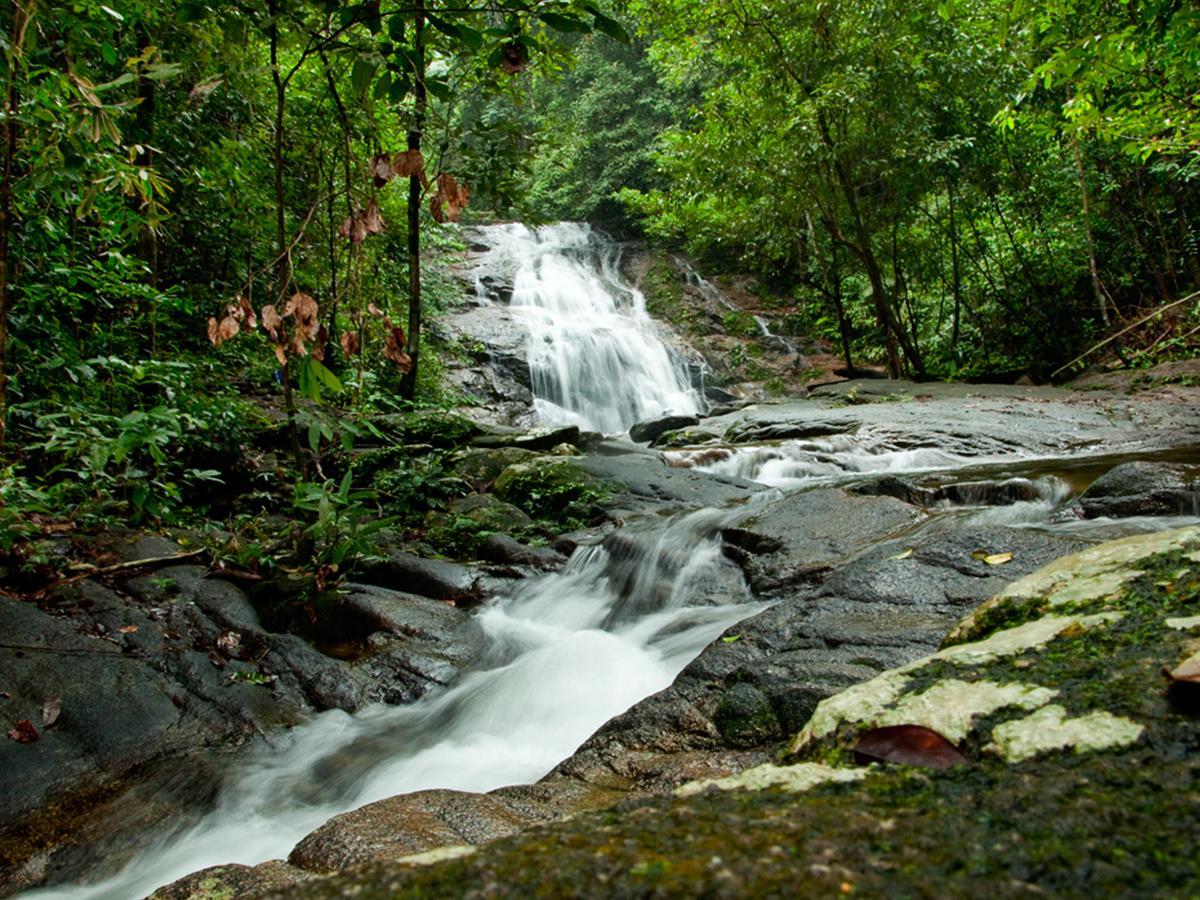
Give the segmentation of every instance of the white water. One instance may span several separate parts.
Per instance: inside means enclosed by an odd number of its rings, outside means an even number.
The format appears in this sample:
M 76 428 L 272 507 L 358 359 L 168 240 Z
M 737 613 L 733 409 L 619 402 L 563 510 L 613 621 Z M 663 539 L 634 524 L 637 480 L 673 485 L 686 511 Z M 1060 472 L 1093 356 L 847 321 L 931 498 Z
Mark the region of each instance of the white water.
M 691 385 L 686 364 L 659 336 L 659 328 L 646 312 L 644 295 L 620 277 L 620 249 L 584 224 L 562 223 L 533 230 L 517 223 L 483 228 L 495 254 L 516 269 L 510 308 L 529 333 L 528 355 L 538 421 L 548 425 L 573 425 L 610 434 L 624 432 L 635 423 L 669 413 L 692 414 L 702 411 L 703 401 Z
M 729 625 L 766 607 L 752 601 L 738 578 L 716 577 L 731 571 L 720 550 L 719 530 L 731 514 L 706 509 L 678 520 L 656 534 L 632 535 L 614 552 L 600 547 L 579 549 L 563 572 L 524 582 L 511 596 L 493 601 L 476 615 L 489 643 L 480 667 L 452 687 L 406 707 L 373 706 L 353 715 L 333 710 L 290 732 L 231 777 L 215 810 L 197 826 L 141 854 L 116 877 L 97 885 L 48 889 L 30 896 L 128 900 L 204 867 L 231 862 L 250 864 L 285 856 L 300 839 L 336 814 L 400 793 L 435 787 L 477 791 L 538 780 L 605 722 L 644 697 L 669 685 L 681 668 Z

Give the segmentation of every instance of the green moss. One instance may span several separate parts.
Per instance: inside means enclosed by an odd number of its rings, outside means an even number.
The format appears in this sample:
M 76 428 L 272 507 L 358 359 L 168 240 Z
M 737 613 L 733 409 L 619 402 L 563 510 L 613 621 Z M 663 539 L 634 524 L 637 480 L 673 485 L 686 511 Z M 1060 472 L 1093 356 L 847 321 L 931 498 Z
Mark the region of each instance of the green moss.
M 559 530 L 573 530 L 586 524 L 593 515 L 593 509 L 611 500 L 615 492 L 608 484 L 590 475 L 569 458 L 557 457 L 539 457 L 526 463 L 515 464 L 505 469 L 495 481 L 494 490 L 497 496 L 519 508 L 534 519 L 551 524 Z

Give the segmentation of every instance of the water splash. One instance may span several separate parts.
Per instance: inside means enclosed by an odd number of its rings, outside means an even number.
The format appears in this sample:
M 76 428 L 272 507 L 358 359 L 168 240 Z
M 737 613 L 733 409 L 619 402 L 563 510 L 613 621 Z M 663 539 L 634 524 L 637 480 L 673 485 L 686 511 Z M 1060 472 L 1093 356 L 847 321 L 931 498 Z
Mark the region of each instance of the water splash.
M 44 890 L 30 896 L 126 900 L 205 867 L 227 863 L 253 864 L 286 855 L 300 839 L 335 815 L 396 794 L 430 788 L 482 791 L 541 778 L 604 723 L 646 696 L 668 686 L 681 669 L 728 626 L 766 607 L 751 600 L 740 572 L 720 554 L 720 530 L 736 513 L 704 510 L 647 531 L 623 530 L 620 540 L 578 550 L 562 572 L 533 579 L 481 609 L 476 617 L 489 642 L 485 657 L 453 686 L 407 707 L 372 706 L 353 715 L 338 711 L 324 713 L 280 738 L 230 778 L 217 808 L 196 826 L 139 855 L 120 875 L 98 885 Z
M 533 230 L 516 223 L 479 229 L 494 257 L 515 269 L 510 309 L 529 332 L 528 356 L 538 421 L 550 425 L 573 424 L 591 430 L 620 434 L 637 422 L 670 413 L 693 414 L 703 411 L 703 399 L 691 383 L 686 362 L 663 341 L 659 326 L 647 315 L 644 294 L 624 281 L 620 273 L 621 248 L 583 223 L 562 223 Z

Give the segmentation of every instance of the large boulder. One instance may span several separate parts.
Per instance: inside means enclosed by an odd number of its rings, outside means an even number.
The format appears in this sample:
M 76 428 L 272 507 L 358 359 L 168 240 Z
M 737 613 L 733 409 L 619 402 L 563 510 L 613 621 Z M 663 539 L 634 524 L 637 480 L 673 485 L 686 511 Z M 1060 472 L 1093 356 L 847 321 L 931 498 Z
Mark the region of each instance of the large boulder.
M 1200 514 L 1200 482 L 1195 469 L 1166 463 L 1136 461 L 1119 464 L 1098 478 L 1081 494 L 1073 508 L 1085 518 L 1109 517 L 1195 515 Z

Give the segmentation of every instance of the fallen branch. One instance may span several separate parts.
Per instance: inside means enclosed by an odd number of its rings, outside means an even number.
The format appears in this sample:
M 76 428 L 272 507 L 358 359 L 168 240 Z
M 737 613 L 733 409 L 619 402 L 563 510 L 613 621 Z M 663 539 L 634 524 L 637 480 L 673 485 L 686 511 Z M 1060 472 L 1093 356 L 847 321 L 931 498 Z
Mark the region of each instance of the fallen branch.
M 1053 372 L 1050 377 L 1053 378 L 1062 372 L 1074 366 L 1098 350 L 1116 340 L 1120 337 L 1156 317 L 1175 307 L 1191 301 L 1200 298 L 1200 292 L 1196 292 L 1181 299 L 1172 302 L 1165 305 L 1093 346 L 1077 357 Z
M 166 556 L 147 558 L 129 561 L 102 567 L 89 567 L 87 571 L 67 578 L 61 579 L 27 595 L 30 599 L 38 599 L 43 597 L 51 591 L 76 582 L 97 576 L 101 576 L 141 568 L 150 568 L 165 564 L 193 558 L 208 553 L 206 549 L 202 548 L 192 551 Z

